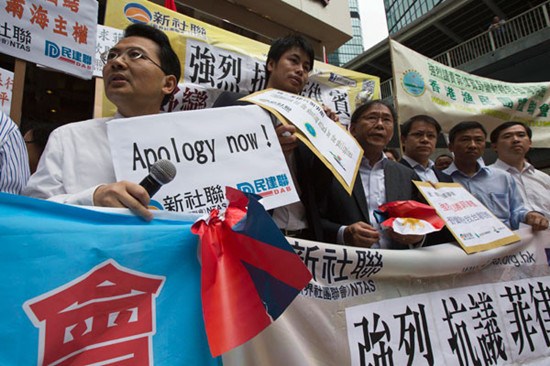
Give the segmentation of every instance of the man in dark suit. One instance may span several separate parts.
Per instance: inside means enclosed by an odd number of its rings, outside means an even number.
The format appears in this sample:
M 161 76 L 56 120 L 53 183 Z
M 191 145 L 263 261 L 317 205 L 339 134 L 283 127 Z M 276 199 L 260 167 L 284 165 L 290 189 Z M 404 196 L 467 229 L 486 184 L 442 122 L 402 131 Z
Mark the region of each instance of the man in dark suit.
M 450 176 L 435 168 L 434 163 L 430 158 L 435 150 L 437 139 L 441 132 L 441 126 L 435 119 L 430 116 L 424 115 L 415 115 L 401 125 L 401 141 L 404 151 L 403 157 L 400 161 L 402 164 L 414 170 L 423 181 L 440 182 L 454 182 Z
M 354 246 L 399 249 L 420 246 L 426 237 L 418 235 L 400 235 L 389 229 L 383 232 L 373 213 L 381 204 L 394 201 L 419 199 L 419 194 L 411 180 L 421 180 L 413 170 L 388 159 L 383 152 L 384 147 L 392 139 L 396 114 L 392 106 L 381 100 L 374 100 L 366 103 L 356 109 L 351 118 L 350 131 L 365 151 L 351 197 L 326 169 L 319 169 L 320 173 L 315 177 L 316 185 L 316 197 L 319 201 L 319 207 L 324 241 Z
M 312 184 L 310 171 L 312 163 L 316 158 L 312 152 L 295 137 L 296 127 L 292 125 L 283 125 L 272 114 L 271 116 L 277 136 L 300 196 L 300 202 L 275 209 L 272 213 L 272 217 L 283 233 L 287 236 L 313 240 L 320 240 L 322 236 L 322 231 L 316 208 L 317 204 L 312 195 Z M 313 69 L 314 57 L 314 52 L 312 47 L 306 39 L 298 35 L 290 35 L 274 41 L 269 50 L 266 65 L 266 88 L 272 88 L 296 94 L 301 92 L 308 80 L 309 72 Z M 215 101 L 213 107 L 220 107 L 251 104 L 251 103 L 238 100 L 247 94 L 224 92 Z M 338 121 L 337 115 L 328 108 L 324 108 L 329 118 Z

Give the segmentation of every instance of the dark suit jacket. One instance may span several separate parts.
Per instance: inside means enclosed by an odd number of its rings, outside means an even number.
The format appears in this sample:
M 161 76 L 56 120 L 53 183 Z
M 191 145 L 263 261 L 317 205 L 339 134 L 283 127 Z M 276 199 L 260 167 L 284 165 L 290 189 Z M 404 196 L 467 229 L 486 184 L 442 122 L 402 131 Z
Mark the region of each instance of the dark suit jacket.
M 361 221 L 371 224 L 369 219 L 367 201 L 360 176 L 358 172 L 351 197 L 326 168 L 323 170 L 319 168 L 320 173 L 316 180 L 316 197 L 319 201 L 320 215 L 324 241 L 336 243 L 338 230 L 343 225 L 349 225 Z M 421 180 L 413 170 L 393 161 L 387 161 L 384 169 L 386 202 L 402 200 L 420 200 L 419 193 L 411 180 Z M 396 243 L 392 243 L 392 248 L 400 249 L 405 247 Z
M 296 178 L 300 187 L 301 191 L 300 199 L 306 210 L 306 217 L 311 234 L 310 237 L 304 237 L 304 239 L 316 240 L 320 241 L 322 237 L 322 229 L 320 223 L 319 212 L 313 192 L 313 184 L 311 171 L 314 163 L 316 160 L 320 162 L 314 154 L 309 149 L 305 144 L 299 142 L 298 146 L 294 151 L 294 155 L 296 166 Z M 243 93 L 227 92 L 223 92 L 216 100 L 213 105 L 214 108 L 220 107 L 240 105 L 249 105 L 251 102 L 241 101 L 237 100 L 247 95 Z M 275 116 L 270 114 L 275 125 L 276 120 Z
M 437 177 L 439 182 L 453 183 L 453 180 L 451 176 L 439 170 L 434 167 L 432 167 L 432 169 L 435 173 L 436 177 Z M 399 162 L 407 167 L 412 169 L 411 165 L 404 159 L 401 159 Z

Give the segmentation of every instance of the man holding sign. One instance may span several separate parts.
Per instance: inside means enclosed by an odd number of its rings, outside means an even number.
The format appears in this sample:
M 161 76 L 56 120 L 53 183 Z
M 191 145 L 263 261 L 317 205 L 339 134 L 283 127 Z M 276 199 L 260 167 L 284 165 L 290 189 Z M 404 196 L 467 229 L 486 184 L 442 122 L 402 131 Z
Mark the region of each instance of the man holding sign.
M 420 179 L 416 173 L 402 164 L 389 160 L 382 151 L 393 136 L 396 113 L 392 106 L 381 100 L 372 100 L 357 108 L 351 118 L 350 131 L 365 151 L 351 197 L 326 169 L 319 168 L 320 175 L 316 177 L 316 195 L 320 202 L 320 214 L 322 221 L 324 241 L 347 245 L 388 249 L 397 249 L 422 245 L 425 236 L 420 235 L 401 235 L 389 229 L 383 231 L 375 216 L 375 212 L 383 203 L 406 200 L 419 200 L 418 192 L 411 181 Z
M 116 182 L 107 133 L 106 122 L 113 118 L 101 118 L 65 125 L 54 131 L 50 137 L 35 174 L 30 179 L 24 194 L 30 196 L 69 204 L 110 207 L 126 207 L 147 220 L 152 219 L 152 215 L 147 208 L 150 198 L 146 190 L 136 183 L 124 181 Z M 116 105 L 117 112 L 114 118 L 134 117 L 159 113 L 161 106 L 167 103 L 176 87 L 181 74 L 180 62 L 169 41 L 168 37 L 161 31 L 143 24 L 133 24 L 126 29 L 124 36 L 115 46 L 104 54 L 103 75 L 106 97 Z
M 290 124 L 283 125 L 272 114 L 272 120 L 275 126 L 276 133 L 300 196 L 301 201 L 275 209 L 272 214 L 273 219 L 284 234 L 288 236 L 320 240 L 322 234 L 316 209 L 311 209 L 317 205 L 311 193 L 312 183 L 309 178 L 312 160 L 314 156 L 304 144 L 300 143 L 295 135 L 297 130 L 295 126 Z M 275 40 L 268 53 L 266 65 L 266 88 L 272 88 L 299 95 L 307 82 L 314 63 L 314 52 L 312 46 L 304 37 L 297 35 L 288 35 L 288 36 Z M 247 94 L 224 92 L 216 99 L 213 108 L 237 105 L 246 105 L 250 103 L 238 100 Z M 327 107 L 323 107 L 326 114 L 334 121 L 338 121 L 338 116 Z
M 502 170 L 480 165 L 478 159 L 484 154 L 487 135 L 485 128 L 478 121 L 464 121 L 454 126 L 449 133 L 449 150 L 454 153 L 454 162 L 444 172 L 452 177 L 455 182 L 459 183 L 473 195 L 510 229 L 517 230 L 521 222 L 532 226 L 533 231 L 544 230 L 548 228 L 548 220 L 540 213 L 533 211 L 528 211 L 525 207 L 521 196 L 516 184 L 511 175 Z

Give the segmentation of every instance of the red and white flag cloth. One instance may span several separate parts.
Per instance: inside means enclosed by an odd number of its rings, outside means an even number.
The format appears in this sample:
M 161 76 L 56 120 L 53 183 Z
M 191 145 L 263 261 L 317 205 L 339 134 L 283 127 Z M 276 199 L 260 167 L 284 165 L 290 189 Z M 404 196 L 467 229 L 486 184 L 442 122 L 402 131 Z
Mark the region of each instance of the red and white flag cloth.
M 424 235 L 441 230 L 446 224 L 437 214 L 435 209 L 429 205 L 412 200 L 398 201 L 390 202 L 380 206 L 379 210 L 385 214 L 388 218 L 380 224 L 384 227 L 391 227 L 397 233 L 404 235 Z

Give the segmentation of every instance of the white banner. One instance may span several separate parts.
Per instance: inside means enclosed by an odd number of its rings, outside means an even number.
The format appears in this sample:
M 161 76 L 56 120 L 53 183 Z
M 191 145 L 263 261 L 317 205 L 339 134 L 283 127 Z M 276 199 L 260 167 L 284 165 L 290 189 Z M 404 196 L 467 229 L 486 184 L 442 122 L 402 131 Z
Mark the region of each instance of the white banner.
M 279 143 L 269 114 L 258 106 L 238 106 L 232 107 L 169 113 L 114 120 L 107 123 L 108 134 L 117 180 L 140 182 L 148 173 L 150 166 L 160 159 L 170 160 L 175 165 L 177 172 L 175 179 L 162 187 L 155 196 L 154 206 L 171 211 L 184 212 L 206 213 L 215 208 L 225 208 L 225 185 L 264 197 L 262 203 L 268 209 L 299 201 L 293 181 Z
M 533 129 L 533 147 L 548 147 L 550 143 L 550 82 L 530 83 L 511 83 L 480 77 L 443 65 L 409 49 L 392 40 L 391 44 L 393 71 L 399 118 L 401 123 L 414 115 L 427 114 L 439 121 L 445 134 L 458 122 L 466 120 L 475 120 L 481 122 L 489 132 L 502 123 L 510 120 L 523 122 Z
M 411 250 L 375 250 L 296 240 L 290 241 L 313 275 L 313 280 L 277 321 L 251 341 L 223 357 L 224 365 L 327 365 L 547 365 L 550 354 L 550 267 L 550 230 L 533 236 L 530 228 L 518 231 L 522 242 L 468 255 L 457 244 L 446 244 Z
M 8 70 L 0 68 L 0 110 L 9 116 L 10 114 L 11 107 L 12 93 L 14 81 L 14 73 Z
M 92 66 L 94 54 L 98 8 L 98 2 L 94 0 L 62 1 L 53 0 L 49 1 L 28 0 L 24 1 L 0 0 L 0 8 L 2 12 L 0 35 L 1 52 L 15 57 L 47 66 L 77 76 L 88 79 L 92 77 Z

